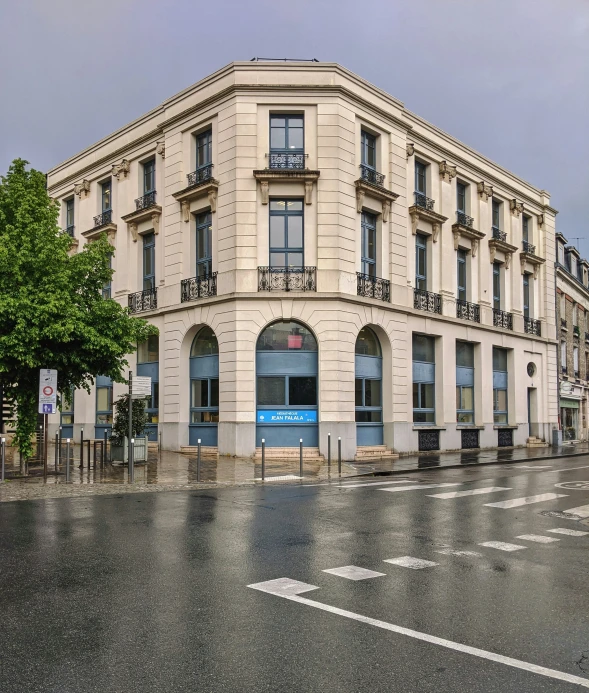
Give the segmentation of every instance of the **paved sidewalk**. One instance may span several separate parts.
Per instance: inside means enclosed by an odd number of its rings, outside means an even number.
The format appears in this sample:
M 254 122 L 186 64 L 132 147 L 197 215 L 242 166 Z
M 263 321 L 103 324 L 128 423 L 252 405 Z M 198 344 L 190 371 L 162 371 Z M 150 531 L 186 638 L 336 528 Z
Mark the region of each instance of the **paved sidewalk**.
M 88 468 L 87 460 L 84 456 L 84 468 L 79 468 L 79 457 L 74 458 L 70 483 L 66 483 L 63 469 L 56 475 L 54 463 L 54 446 L 49 449 L 49 477 L 44 481 L 42 467 L 30 465 L 28 476 L 22 477 L 18 468 L 9 460 L 6 469 L 7 482 L 0 484 L 0 503 L 19 500 L 127 493 L 158 492 L 217 486 L 237 486 L 261 483 L 261 462 L 247 458 L 221 457 L 217 459 L 203 459 L 198 467 L 196 457 L 165 451 L 160 454 L 151 451 L 147 464 L 136 465 L 134 484 L 128 483 L 127 467 L 119 464 Z M 455 452 L 416 455 L 361 463 L 342 463 L 342 477 L 369 475 L 407 474 L 420 470 L 556 459 L 589 454 L 589 443 L 552 448 L 515 448 L 495 450 Z M 284 461 L 268 460 L 266 466 L 266 483 L 300 483 L 298 461 Z M 338 478 L 337 461 L 329 468 L 326 462 L 305 462 L 303 483 L 327 482 Z M 74 450 L 74 455 L 79 455 L 79 448 Z

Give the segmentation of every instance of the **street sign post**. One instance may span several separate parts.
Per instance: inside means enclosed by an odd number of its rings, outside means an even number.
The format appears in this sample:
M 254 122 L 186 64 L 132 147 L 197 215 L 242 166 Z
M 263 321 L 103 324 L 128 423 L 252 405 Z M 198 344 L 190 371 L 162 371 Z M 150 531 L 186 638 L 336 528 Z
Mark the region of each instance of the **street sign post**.
M 57 370 L 49 369 L 40 369 L 39 394 L 39 407 L 38 412 L 41 414 L 52 414 L 56 412 L 57 406 Z
M 132 399 L 139 399 L 147 397 L 151 397 L 151 377 L 147 376 L 134 376 L 132 379 Z

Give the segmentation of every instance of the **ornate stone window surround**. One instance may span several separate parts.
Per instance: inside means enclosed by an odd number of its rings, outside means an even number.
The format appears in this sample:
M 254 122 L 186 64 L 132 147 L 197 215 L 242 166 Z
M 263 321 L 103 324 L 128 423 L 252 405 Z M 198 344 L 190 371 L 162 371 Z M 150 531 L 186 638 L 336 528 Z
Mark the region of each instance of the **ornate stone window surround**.
M 300 190 L 302 184 L 304 191 L 304 198 L 306 206 L 312 204 L 313 187 L 320 175 L 320 170 L 300 169 L 264 169 L 252 171 L 254 178 L 258 181 L 261 195 L 261 201 L 263 205 L 268 205 L 270 196 L 270 184 L 274 182 L 277 183 L 295 183 Z
M 137 242 L 139 236 L 153 232 L 157 236 L 159 233 L 160 222 L 162 210 L 160 205 L 153 205 L 153 206 L 122 216 L 122 220 L 126 222 L 128 230 L 132 235 L 133 241 Z M 140 230 L 139 224 L 144 224 L 146 222 L 152 222 Z
M 210 208 L 212 213 L 216 213 L 217 200 L 219 183 L 216 179 L 211 178 L 195 186 L 190 186 L 181 190 L 172 196 L 180 203 L 182 219 L 185 223 L 189 222 L 191 217 L 191 213 L 204 205 L 200 204 L 206 199 Z

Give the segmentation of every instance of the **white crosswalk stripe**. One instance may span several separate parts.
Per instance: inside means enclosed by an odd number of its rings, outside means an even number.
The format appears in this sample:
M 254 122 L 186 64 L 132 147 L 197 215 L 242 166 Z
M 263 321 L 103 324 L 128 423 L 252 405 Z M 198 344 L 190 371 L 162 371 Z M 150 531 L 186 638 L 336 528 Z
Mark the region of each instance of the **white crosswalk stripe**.
M 409 556 L 404 556 L 399 558 L 389 559 L 385 559 L 384 563 L 385 562 L 393 564 L 399 566 L 414 569 L 422 569 L 436 566 L 439 564 L 434 562 L 421 559 Z
M 342 488 L 356 488 L 376 486 L 380 486 L 402 484 L 406 484 L 410 483 L 406 478 L 405 480 L 389 481 L 374 482 L 362 483 L 353 483 L 341 484 L 337 487 Z
M 585 536 L 589 534 L 589 532 L 574 530 L 566 528 L 556 528 L 547 530 L 552 533 L 565 535 L 578 537 Z
M 350 565 L 337 568 L 323 570 L 323 572 L 356 581 L 383 576 L 387 575 L 386 574 L 362 568 L 357 566 Z
M 401 486 L 390 488 L 381 488 L 377 490 L 388 492 L 399 492 L 406 491 L 423 489 L 427 489 L 458 486 L 463 485 L 460 483 L 444 483 L 440 484 L 420 484 L 405 486 Z
M 513 490 L 507 487 L 487 487 L 485 488 L 481 488 L 468 490 L 448 492 L 428 495 L 428 497 L 442 499 L 451 499 L 485 494 L 503 491 Z
M 587 505 L 578 507 L 566 510 L 565 512 L 576 515 L 581 518 L 585 518 L 589 517 L 589 505 Z
M 545 493 L 533 496 L 519 498 L 485 504 L 486 506 L 507 509 L 524 506 L 525 505 L 553 500 L 567 496 L 568 494 Z M 587 510 L 589 517 L 589 506 L 586 506 Z M 574 511 L 566 511 L 570 513 Z
M 470 557 L 479 557 L 483 554 L 473 551 L 465 550 L 459 550 L 446 548 L 444 549 L 436 550 L 435 552 L 443 555 L 447 555 L 461 557 L 461 556 Z
M 528 547 L 497 541 L 489 541 L 478 544 L 480 546 L 492 548 L 504 551 L 511 552 L 521 550 Z
M 542 536 L 543 535 L 526 534 L 528 535 L 520 535 L 516 537 L 517 539 L 524 540 L 537 543 L 543 543 L 545 544 L 560 541 L 559 538 Z

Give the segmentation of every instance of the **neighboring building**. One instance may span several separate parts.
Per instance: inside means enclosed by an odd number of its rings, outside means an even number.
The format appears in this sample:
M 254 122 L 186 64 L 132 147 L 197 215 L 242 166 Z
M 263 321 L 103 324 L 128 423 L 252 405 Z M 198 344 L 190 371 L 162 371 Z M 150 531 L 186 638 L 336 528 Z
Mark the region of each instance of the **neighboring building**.
M 157 326 L 161 333 L 131 359 L 133 373 L 154 378 L 149 408 L 151 438 L 161 434 L 164 449 L 177 449 L 201 441 L 225 454 L 252 455 L 264 437 L 269 447 L 305 445 L 326 452 L 328 433 L 334 443 L 341 436 L 344 459 L 353 459 L 358 447 L 399 452 L 524 445 L 530 434 L 548 441 L 558 421 L 555 309 L 555 213 L 547 195 L 405 109 L 402 103 L 337 64 L 310 62 L 235 62 L 164 102 L 161 106 L 48 172 L 49 193 L 62 202 L 62 226 L 81 244 L 106 232 L 113 246 L 114 279 L 104 292 Z M 124 389 L 99 375 L 94 393 L 76 392 L 64 420 L 76 437 L 81 426 L 99 437 L 112 426 L 112 402 Z
M 560 342 L 558 350 L 559 394 L 560 421 L 563 441 L 580 440 L 587 440 L 588 436 L 587 424 L 589 387 L 589 263 L 582 258 L 575 247 L 567 245 L 567 241 L 562 234 L 556 233 L 557 254 L 556 275 L 557 299 L 557 324 L 560 335 Z

